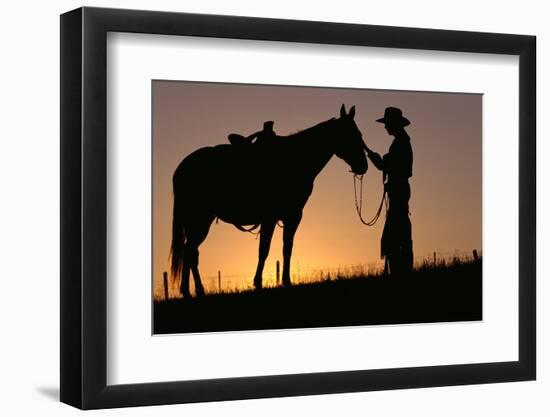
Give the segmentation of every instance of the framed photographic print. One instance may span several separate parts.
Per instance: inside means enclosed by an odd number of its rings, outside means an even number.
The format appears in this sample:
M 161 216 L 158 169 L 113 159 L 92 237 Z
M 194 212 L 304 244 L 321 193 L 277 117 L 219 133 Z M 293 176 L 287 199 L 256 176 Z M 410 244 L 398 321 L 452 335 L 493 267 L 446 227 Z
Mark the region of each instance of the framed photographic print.
M 85 409 L 531 380 L 536 376 L 535 257 L 535 37 L 525 36 L 242 17 L 90 8 L 82 8 L 61 15 L 61 401 Z

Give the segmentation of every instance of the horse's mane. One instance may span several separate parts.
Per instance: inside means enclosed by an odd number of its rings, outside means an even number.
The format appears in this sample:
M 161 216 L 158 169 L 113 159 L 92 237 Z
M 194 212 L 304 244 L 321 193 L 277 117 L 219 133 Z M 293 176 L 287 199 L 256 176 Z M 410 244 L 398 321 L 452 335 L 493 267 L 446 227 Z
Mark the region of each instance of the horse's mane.
M 300 138 L 311 135 L 317 133 L 318 129 L 325 127 L 328 124 L 334 121 L 337 118 L 333 118 L 326 120 L 319 123 L 315 125 L 284 136 L 280 136 L 278 137 L 285 140 L 290 139 L 295 139 Z

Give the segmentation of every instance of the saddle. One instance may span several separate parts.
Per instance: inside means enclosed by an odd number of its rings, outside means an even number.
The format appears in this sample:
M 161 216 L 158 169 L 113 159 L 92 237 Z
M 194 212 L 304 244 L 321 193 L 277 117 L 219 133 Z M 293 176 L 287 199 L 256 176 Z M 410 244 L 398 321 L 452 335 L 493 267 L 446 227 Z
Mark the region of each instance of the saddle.
M 263 142 L 272 138 L 277 137 L 273 130 L 274 121 L 266 121 L 263 126 L 263 130 L 254 133 L 246 137 L 239 134 L 233 133 L 229 134 L 228 137 L 229 142 L 233 145 L 247 145 L 252 143 L 256 138 L 256 143 Z
M 251 143 L 251 140 L 248 138 L 239 134 L 233 133 L 232 133 L 228 135 L 228 139 L 231 144 L 234 145 L 246 145 Z

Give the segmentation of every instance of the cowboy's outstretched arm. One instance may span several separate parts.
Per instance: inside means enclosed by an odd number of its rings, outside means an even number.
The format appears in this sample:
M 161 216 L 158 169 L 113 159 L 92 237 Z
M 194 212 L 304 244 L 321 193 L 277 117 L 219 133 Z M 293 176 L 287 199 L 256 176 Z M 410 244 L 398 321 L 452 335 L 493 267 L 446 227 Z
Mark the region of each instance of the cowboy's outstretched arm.
M 377 153 L 371 150 L 366 144 L 364 140 L 363 141 L 363 147 L 369 158 L 375 166 L 378 169 L 382 171 L 384 170 L 384 163 L 382 157 Z
M 382 158 L 379 154 L 368 149 L 367 154 L 368 157 L 376 168 L 382 171 L 384 171 L 384 162 Z

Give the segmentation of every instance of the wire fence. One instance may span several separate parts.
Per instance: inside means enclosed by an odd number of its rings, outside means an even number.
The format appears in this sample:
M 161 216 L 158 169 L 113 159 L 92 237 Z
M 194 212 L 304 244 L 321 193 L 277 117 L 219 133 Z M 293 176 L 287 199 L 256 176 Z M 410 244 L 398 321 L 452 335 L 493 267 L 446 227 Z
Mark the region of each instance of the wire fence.
M 304 268 L 298 265 L 292 269 L 291 274 L 293 284 L 313 283 L 336 279 L 348 279 L 360 277 L 373 278 L 380 277 L 384 272 L 384 260 L 345 266 L 313 267 Z M 226 274 L 221 270 L 215 275 L 208 275 L 200 278 L 206 293 L 226 293 L 246 291 L 254 288 L 253 281 L 255 272 L 251 271 L 234 274 Z M 447 252 L 435 251 L 414 258 L 414 269 L 437 266 L 444 266 L 448 263 L 459 261 L 469 261 L 482 257 L 481 251 L 475 249 L 471 252 L 461 251 Z M 172 282 L 164 272 L 163 279 L 155 282 L 154 297 L 155 301 L 169 298 L 177 298 L 182 297 L 179 293 L 180 282 Z M 271 264 L 266 264 L 263 275 L 263 286 L 267 288 L 281 286 L 282 262 L 276 261 Z M 191 274 L 190 279 L 190 286 L 193 291 L 194 282 Z

